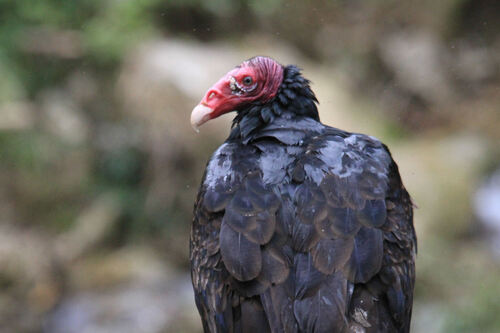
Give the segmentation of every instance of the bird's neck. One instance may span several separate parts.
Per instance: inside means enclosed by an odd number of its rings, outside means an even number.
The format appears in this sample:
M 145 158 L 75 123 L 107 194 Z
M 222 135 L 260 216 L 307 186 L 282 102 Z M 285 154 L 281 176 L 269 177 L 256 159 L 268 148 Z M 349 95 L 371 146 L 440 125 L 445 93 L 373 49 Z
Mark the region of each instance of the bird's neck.
M 236 117 L 234 118 L 229 140 L 240 140 L 247 142 L 264 127 L 279 118 L 293 119 L 294 118 L 310 118 L 319 121 L 319 116 L 316 104 L 317 100 L 309 85 L 309 81 L 302 76 L 299 69 L 294 66 L 285 66 L 283 80 L 276 95 L 273 99 L 265 103 L 254 103 L 243 109 L 237 111 Z

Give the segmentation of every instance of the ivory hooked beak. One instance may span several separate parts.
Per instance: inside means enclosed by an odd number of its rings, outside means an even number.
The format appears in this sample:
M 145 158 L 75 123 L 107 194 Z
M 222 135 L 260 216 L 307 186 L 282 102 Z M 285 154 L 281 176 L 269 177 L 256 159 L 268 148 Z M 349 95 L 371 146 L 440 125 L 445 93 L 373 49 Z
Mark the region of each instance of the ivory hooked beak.
M 213 109 L 209 107 L 202 104 L 198 104 L 193 110 L 191 114 L 191 124 L 193 128 L 196 132 L 199 132 L 199 127 L 206 122 L 211 119 L 211 114 L 213 111 Z

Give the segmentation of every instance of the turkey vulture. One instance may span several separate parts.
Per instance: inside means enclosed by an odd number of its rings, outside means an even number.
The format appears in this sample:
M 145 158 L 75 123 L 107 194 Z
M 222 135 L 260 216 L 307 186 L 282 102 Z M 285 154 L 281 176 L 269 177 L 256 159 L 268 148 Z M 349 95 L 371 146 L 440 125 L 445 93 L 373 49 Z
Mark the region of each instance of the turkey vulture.
M 412 202 L 402 183 L 398 169 L 387 147 L 374 137 L 343 131 L 320 123 L 316 104 L 317 100 L 307 80 L 295 65 L 283 66 L 269 57 L 254 57 L 231 70 L 211 88 L 191 113 L 191 123 L 196 128 L 207 121 L 230 111 L 236 111 L 229 137 L 216 151 L 208 162 L 195 205 L 190 244 L 191 273 L 196 302 L 205 332 L 409 332 L 415 271 L 416 238 L 413 225 Z

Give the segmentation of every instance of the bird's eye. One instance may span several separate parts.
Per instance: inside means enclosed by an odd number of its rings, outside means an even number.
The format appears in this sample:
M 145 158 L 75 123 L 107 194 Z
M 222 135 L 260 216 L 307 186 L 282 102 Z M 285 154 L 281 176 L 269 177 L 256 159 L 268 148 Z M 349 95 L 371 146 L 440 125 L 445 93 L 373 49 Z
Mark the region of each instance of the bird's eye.
M 246 85 L 249 85 L 253 83 L 253 80 L 251 76 L 248 76 L 244 77 L 242 82 Z

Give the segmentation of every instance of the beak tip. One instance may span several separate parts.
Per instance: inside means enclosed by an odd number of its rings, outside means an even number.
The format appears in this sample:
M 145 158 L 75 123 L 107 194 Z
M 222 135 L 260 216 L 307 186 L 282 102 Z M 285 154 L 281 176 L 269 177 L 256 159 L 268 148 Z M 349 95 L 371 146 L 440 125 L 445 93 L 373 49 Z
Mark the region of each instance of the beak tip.
M 199 133 L 199 128 L 202 124 L 206 122 L 211 118 L 210 116 L 213 111 L 213 109 L 209 107 L 202 104 L 198 104 L 193 110 L 191 114 L 191 124 L 195 132 Z

